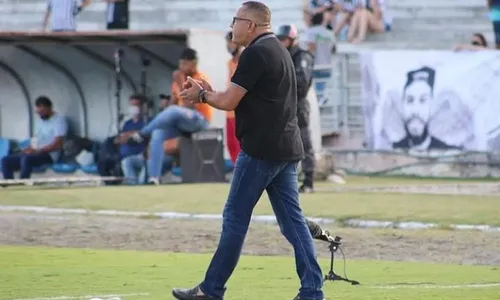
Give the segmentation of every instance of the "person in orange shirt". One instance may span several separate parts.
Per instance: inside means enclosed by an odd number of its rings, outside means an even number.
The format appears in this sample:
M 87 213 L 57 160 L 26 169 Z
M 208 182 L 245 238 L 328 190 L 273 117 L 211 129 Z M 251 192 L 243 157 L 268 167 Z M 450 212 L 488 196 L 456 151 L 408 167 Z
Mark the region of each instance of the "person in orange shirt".
M 226 116 L 226 138 L 228 150 L 232 161 L 234 166 L 237 157 L 240 151 L 240 144 L 236 136 L 236 132 L 235 125 L 236 124 L 234 111 L 227 111 Z M 232 40 L 232 32 L 228 32 L 226 36 L 227 48 L 228 51 L 232 56 L 227 63 L 228 71 L 228 85 L 231 84 L 231 79 L 237 67 L 239 58 L 244 48 L 235 44 Z
M 164 156 L 164 141 L 171 140 L 177 138 L 184 133 L 193 133 L 201 131 L 207 128 L 212 119 L 213 110 L 208 104 L 200 103 L 195 104 L 182 101 L 179 95 L 185 80 L 189 76 L 198 80 L 203 80 L 208 81 L 207 77 L 197 69 L 198 58 L 195 50 L 187 47 L 181 54 L 179 61 L 179 69 L 173 73 L 172 88 L 172 104 L 161 112 L 142 129 L 130 137 L 135 142 L 140 142 L 146 139 L 150 138 L 149 152 L 150 158 L 148 163 L 149 179 L 149 183 L 159 184 L 159 179 L 162 175 L 162 163 Z

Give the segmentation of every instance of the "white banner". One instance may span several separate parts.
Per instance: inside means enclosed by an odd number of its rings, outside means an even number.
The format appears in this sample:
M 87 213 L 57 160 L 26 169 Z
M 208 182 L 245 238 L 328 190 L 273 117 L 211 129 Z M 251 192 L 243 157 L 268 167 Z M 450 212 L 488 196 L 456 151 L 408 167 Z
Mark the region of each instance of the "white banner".
M 407 149 L 420 151 L 435 150 L 500 151 L 500 51 L 460 52 L 438 51 L 381 51 L 361 54 L 362 92 L 364 104 L 367 140 L 370 148 L 380 150 Z

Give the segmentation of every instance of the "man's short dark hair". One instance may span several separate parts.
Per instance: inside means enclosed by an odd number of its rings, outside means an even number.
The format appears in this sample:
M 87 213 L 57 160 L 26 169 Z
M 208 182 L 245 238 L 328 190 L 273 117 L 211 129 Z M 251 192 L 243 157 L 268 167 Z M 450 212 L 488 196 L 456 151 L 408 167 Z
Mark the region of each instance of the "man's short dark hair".
M 271 21 L 271 12 L 269 8 L 263 3 L 258 1 L 247 1 L 242 4 L 245 8 L 253 13 L 258 19 L 259 20 L 254 20 L 259 23 L 256 25 L 270 25 Z
M 141 104 L 141 105 L 146 102 L 146 98 L 141 94 L 132 94 L 129 98 L 129 100 L 136 100 L 140 102 Z
M 45 96 L 41 96 L 36 99 L 35 104 L 36 107 L 41 107 L 52 108 L 53 105 L 51 100 L 47 97 Z
M 169 101 L 171 100 L 171 96 L 169 95 L 164 94 L 160 94 L 159 97 L 160 100 L 165 100 Z
M 187 48 L 185 49 L 184 49 L 180 56 L 180 59 L 183 60 L 198 60 L 197 51 L 191 48 Z
M 314 25 L 322 25 L 324 18 L 324 17 L 323 13 L 317 13 L 313 15 L 311 19 L 311 24 Z

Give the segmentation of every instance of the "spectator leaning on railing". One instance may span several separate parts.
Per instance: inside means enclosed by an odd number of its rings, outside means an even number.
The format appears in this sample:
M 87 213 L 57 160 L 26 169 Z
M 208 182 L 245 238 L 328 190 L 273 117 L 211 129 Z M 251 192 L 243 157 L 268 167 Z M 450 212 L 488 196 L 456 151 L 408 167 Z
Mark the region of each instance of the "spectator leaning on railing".
M 43 30 L 46 31 L 50 21 L 51 31 L 55 32 L 66 31 L 76 31 L 76 15 L 85 7 L 89 4 L 91 0 L 47 0 L 47 8 L 44 19 L 43 24 Z
M 315 81 L 315 87 L 320 105 L 327 101 L 327 97 L 325 97 L 324 92 L 326 85 L 325 80 L 331 77 L 332 70 L 330 66 L 332 63 L 333 54 L 335 50 L 335 38 L 331 31 L 329 31 L 326 27 L 322 25 L 323 17 L 323 13 L 319 13 L 312 17 L 312 26 L 306 30 L 305 34 L 306 36 L 307 49 L 314 55 L 314 65 L 320 68 L 314 71 L 313 75 L 315 79 L 320 79 Z

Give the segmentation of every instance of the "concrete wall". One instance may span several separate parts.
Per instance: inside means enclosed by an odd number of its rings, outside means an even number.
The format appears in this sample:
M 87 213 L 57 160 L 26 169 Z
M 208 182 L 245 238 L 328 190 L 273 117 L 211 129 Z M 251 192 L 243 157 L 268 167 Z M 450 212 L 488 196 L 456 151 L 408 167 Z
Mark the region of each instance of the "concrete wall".
M 179 29 L 200 28 L 214 30 L 228 30 L 236 9 L 245 1 L 225 0 L 142 0 L 138 1 L 131 1 L 131 29 L 136 30 L 163 29 Z M 46 0 L 5 0 L 0 2 L 0 30 L 40 30 L 46 5 Z M 278 0 L 268 0 L 266 2 L 272 10 L 275 23 L 294 23 L 301 19 L 301 0 L 292 0 L 288 1 Z M 105 3 L 98 1 L 93 1 L 94 3 L 78 16 L 78 30 L 82 31 L 105 30 Z
M 487 18 L 486 0 L 385 0 L 388 4 L 390 13 L 394 18 L 393 30 L 389 33 L 370 38 L 370 42 L 360 46 L 364 48 L 449 48 L 452 44 L 467 40 L 473 32 L 484 32 L 489 40 L 493 41 L 492 27 Z M 225 0 L 143 0 L 139 1 L 131 1 L 131 30 L 168 29 L 182 29 L 199 28 L 224 31 L 229 29 L 229 24 L 236 10 L 243 1 Z M 0 4 L 0 30 L 40 30 L 45 8 L 45 0 L 2 0 Z M 266 0 L 273 13 L 273 23 L 276 27 L 284 23 L 294 23 L 303 29 L 302 14 L 303 0 Z M 105 30 L 105 3 L 95 0 L 94 3 L 78 16 L 78 30 L 83 31 Z
M 2 97 L 0 101 L 0 135 L 6 137 L 16 139 L 21 139 L 30 135 L 30 125 L 28 116 L 31 108 L 27 100 L 22 82 L 19 81 L 19 78 L 15 71 L 5 65 L 1 61 L 0 66 L 0 90 L 2 90 Z M 26 116 L 21 119 L 25 122 L 19 122 L 19 116 Z

